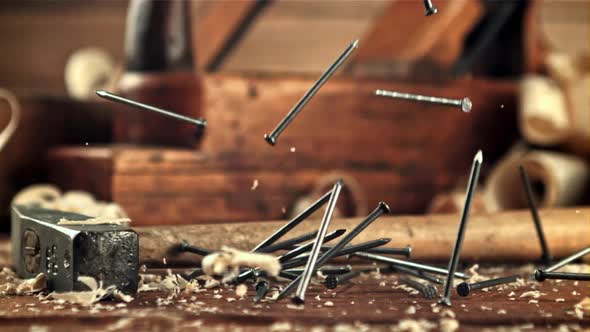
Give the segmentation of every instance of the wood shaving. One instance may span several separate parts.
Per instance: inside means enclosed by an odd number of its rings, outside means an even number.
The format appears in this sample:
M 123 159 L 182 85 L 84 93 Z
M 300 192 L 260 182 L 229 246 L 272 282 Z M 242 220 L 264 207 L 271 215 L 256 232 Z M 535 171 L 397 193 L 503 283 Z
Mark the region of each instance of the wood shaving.
M 57 225 L 66 226 L 74 226 L 95 225 L 103 225 L 107 224 L 114 225 L 128 225 L 131 223 L 131 219 L 127 218 L 120 218 L 114 219 L 102 217 L 96 218 L 91 218 L 84 220 L 70 220 L 65 218 L 61 218 Z
M 288 303 L 286 307 L 289 309 L 298 310 L 303 310 L 305 308 L 304 305 L 289 304 Z
M 574 312 L 576 316 L 580 319 L 582 319 L 586 316 L 590 316 L 590 297 L 587 297 L 575 305 L 574 306 Z
M 326 307 L 333 307 L 334 305 L 335 304 L 331 301 L 326 301 L 323 305 Z
M 38 274 L 36 277 L 28 279 L 19 279 L 13 271 L 5 267 L 0 274 L 4 276 L 7 282 L 1 285 L 0 286 L 0 295 L 28 295 L 40 292 L 46 288 L 46 276 L 42 273 Z
M 501 314 L 503 315 L 507 314 L 507 311 L 505 309 L 501 309 L 497 311 L 497 314 Z
M 291 331 L 293 330 L 293 326 L 288 322 L 274 322 L 270 327 L 270 331 L 276 332 L 287 331 Z
M 554 300 L 556 301 L 554 302 L 563 302 L 566 300 L 563 298 L 558 298 Z
M 490 307 L 488 307 L 483 305 L 479 308 L 481 308 L 481 310 L 488 311 L 494 310 Z
M 455 318 L 456 316 L 454 312 L 452 310 L 448 309 L 443 309 L 440 315 L 442 317 L 444 317 Z
M 246 285 L 244 284 L 239 284 L 236 288 L 236 292 L 235 290 L 236 296 L 237 296 L 241 299 L 244 299 L 245 295 L 246 296 L 248 289 Z
M 539 303 L 539 301 L 534 299 L 532 299 L 527 302 L 530 304 L 535 304 Z
M 548 295 L 546 294 L 541 292 L 536 290 L 537 291 L 529 291 L 525 292 L 520 295 L 520 299 L 521 298 L 525 297 L 523 298 L 531 297 L 535 299 L 537 299 L 541 297 L 543 295 Z
M 81 276 L 77 279 L 84 284 L 90 289 L 89 291 L 71 292 L 58 293 L 54 292 L 50 293 L 47 297 L 55 300 L 60 301 L 86 306 L 90 306 L 95 303 L 113 294 L 117 287 L 111 285 L 105 288 L 102 287 L 102 283 L 97 283 L 95 279 L 91 277 Z
M 441 318 L 439 322 L 439 328 L 441 332 L 454 332 L 458 330 L 460 325 L 458 321 L 456 319 L 446 318 Z
M 97 201 L 90 193 L 82 191 L 70 191 L 63 194 L 57 187 L 49 184 L 36 184 L 28 187 L 22 190 L 16 195 L 11 204 L 24 205 L 69 212 L 110 219 L 127 218 L 126 214 L 120 206 L 114 203 Z
M 406 314 L 410 314 L 411 315 L 416 313 L 416 307 L 414 306 L 409 306 L 405 311 Z
M 424 319 L 417 320 L 409 319 L 401 319 L 396 326 L 391 326 L 390 330 L 396 332 L 400 331 L 419 332 L 423 332 L 430 331 L 436 328 L 437 324 Z
M 252 190 L 256 190 L 259 184 L 259 183 L 258 179 L 254 179 L 253 182 L 253 183 L 250 189 Z
M 229 280 L 238 275 L 240 267 L 259 268 L 267 272 L 270 276 L 277 276 L 281 269 L 281 265 L 275 256 L 268 254 L 257 253 L 241 251 L 236 249 L 226 247 L 222 247 L 221 252 L 215 252 L 204 257 L 201 264 L 204 274 L 211 276 L 223 276 L 225 280 Z
M 478 264 L 474 264 L 471 268 L 468 269 L 470 277 L 467 282 L 469 283 L 473 283 L 482 281 L 487 280 L 487 278 L 479 274 L 477 270 L 479 269 L 479 265 Z

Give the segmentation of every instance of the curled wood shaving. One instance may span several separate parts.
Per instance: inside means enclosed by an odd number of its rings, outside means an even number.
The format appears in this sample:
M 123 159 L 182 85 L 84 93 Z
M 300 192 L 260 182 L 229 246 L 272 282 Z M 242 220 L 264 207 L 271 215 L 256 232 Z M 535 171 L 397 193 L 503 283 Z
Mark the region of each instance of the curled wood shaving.
M 590 297 L 586 297 L 581 301 L 574 306 L 574 312 L 576 316 L 580 319 L 582 319 L 586 316 L 590 316 Z
M 409 319 L 403 319 L 398 322 L 398 324 L 390 328 L 391 331 L 396 331 L 423 332 L 430 331 L 436 328 L 437 324 L 424 319 L 417 320 Z
M 448 318 L 441 318 L 439 322 L 439 327 L 441 332 L 454 332 L 458 330 L 460 325 L 458 321 L 456 319 Z
M 265 271 L 271 276 L 277 276 L 281 269 L 281 265 L 276 257 L 272 255 L 266 254 L 247 252 L 223 246 L 221 252 L 213 253 L 204 257 L 201 264 L 204 274 L 211 276 L 223 276 L 225 280 L 229 280 L 238 274 L 240 267 L 260 268 Z
M 416 312 L 416 307 L 414 306 L 409 306 L 405 311 L 406 314 L 415 314 Z
M 533 297 L 531 298 L 537 299 L 541 297 L 543 295 L 548 295 L 544 293 L 542 293 L 539 291 L 529 291 L 522 293 L 520 296 L 520 298 Z
M 49 184 L 37 184 L 26 188 L 22 190 L 16 195 L 11 204 L 25 205 L 82 214 L 110 219 L 127 218 L 126 214 L 120 206 L 114 203 L 97 201 L 92 195 L 87 192 L 81 191 L 70 191 L 63 194 L 57 187 Z
M 236 292 L 235 290 L 236 296 L 237 296 L 241 299 L 242 299 L 246 296 L 247 292 L 247 286 L 244 284 L 239 284 L 236 288 Z
M 116 286 L 109 286 L 105 288 L 102 287 L 102 282 L 97 283 L 95 279 L 91 277 L 80 276 L 77 280 L 85 284 L 90 289 L 89 291 L 71 292 L 57 293 L 53 292 L 48 295 L 48 297 L 59 301 L 67 302 L 84 306 L 89 306 L 113 294 L 116 290 Z
M 127 225 L 131 223 L 131 219 L 127 218 L 121 218 L 113 219 L 101 217 L 97 218 L 91 218 L 84 220 L 69 220 L 65 218 L 61 218 L 57 225 L 68 226 L 96 225 L 102 225 L 106 224 L 117 225 Z
M 13 271 L 5 267 L 0 273 L 0 275 L 4 276 L 7 282 L 1 285 L 0 286 L 0 295 L 28 295 L 40 292 L 46 288 L 46 276 L 42 273 L 38 274 L 36 277 L 28 279 L 19 279 Z

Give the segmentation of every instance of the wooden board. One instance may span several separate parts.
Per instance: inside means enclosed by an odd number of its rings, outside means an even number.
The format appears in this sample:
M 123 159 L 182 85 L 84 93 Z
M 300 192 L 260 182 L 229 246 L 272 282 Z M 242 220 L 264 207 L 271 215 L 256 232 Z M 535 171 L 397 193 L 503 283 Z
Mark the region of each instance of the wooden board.
M 508 287 L 502 290 L 492 289 L 488 292 L 479 291 L 466 298 L 460 298 L 453 293 L 452 315 L 443 307 L 433 308 L 437 300 L 428 300 L 400 289 L 394 289 L 398 284 L 396 275 L 371 276 L 359 277 L 345 285 L 330 291 L 322 285 L 311 285 L 307 293 L 305 308 L 301 309 L 292 306 L 290 300 L 255 304 L 251 301 L 254 291 L 251 286 L 244 300 L 227 300 L 237 298 L 233 287 L 194 293 L 181 292 L 178 296 L 167 300 L 168 292 L 149 292 L 139 293 L 134 301 L 117 308 L 115 302 L 105 301 L 89 308 L 69 304 L 43 303 L 36 296 L 6 296 L 0 298 L 0 324 L 12 331 L 29 331 L 30 326 L 63 330 L 79 330 L 153 331 L 160 330 L 191 331 L 197 329 L 201 331 L 239 330 L 244 331 L 277 331 L 281 326 L 287 330 L 310 331 L 324 330 L 347 331 L 391 331 L 402 320 L 426 320 L 433 324 L 433 330 L 441 330 L 442 318 L 458 321 L 460 331 L 479 331 L 485 327 L 494 331 L 509 327 L 519 330 L 553 331 L 562 325 L 590 328 L 590 318 L 579 319 L 571 314 L 574 305 L 581 301 L 588 290 L 587 285 L 568 281 L 558 283 L 549 281 L 539 284 L 532 282 L 522 287 Z M 528 302 L 533 298 L 519 296 L 528 290 L 537 290 L 544 294 L 535 303 Z M 407 313 L 410 306 L 415 308 L 415 314 Z M 500 273 L 506 275 L 511 270 Z

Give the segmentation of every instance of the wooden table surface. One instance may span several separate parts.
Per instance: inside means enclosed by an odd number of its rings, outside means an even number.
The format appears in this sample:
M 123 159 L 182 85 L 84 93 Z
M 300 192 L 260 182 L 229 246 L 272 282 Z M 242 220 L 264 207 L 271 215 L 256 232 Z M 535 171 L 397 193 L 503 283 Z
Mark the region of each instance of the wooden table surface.
M 461 331 L 480 330 L 486 328 L 499 331 L 506 326 L 524 330 L 557 330 L 565 323 L 573 332 L 577 328 L 590 329 L 590 318 L 579 319 L 572 314 L 574 305 L 590 294 L 590 283 L 567 281 L 528 282 L 524 285 L 491 290 L 487 292 L 478 291 L 466 298 L 460 298 L 453 291 L 452 315 L 445 307 L 433 306 L 436 301 L 424 299 L 421 295 L 414 295 L 398 287 L 397 275 L 365 275 L 333 290 L 328 290 L 321 284 L 312 285 L 307 292 L 305 308 L 294 307 L 288 299 L 278 302 L 253 303 L 254 288 L 250 287 L 247 296 L 242 300 L 238 299 L 232 287 L 213 289 L 194 293 L 181 292 L 174 298 L 167 300 L 168 293 L 160 291 L 138 293 L 134 301 L 126 304 L 106 300 L 89 308 L 68 304 L 44 303 L 36 296 L 0 296 L 0 327 L 16 331 L 29 331 L 33 324 L 38 331 L 87 330 L 129 331 L 190 330 L 228 330 L 257 331 L 261 330 L 360 331 L 368 329 L 389 331 L 403 319 L 417 320 L 424 319 L 434 323 L 433 331 L 441 330 L 441 318 L 451 319 L 455 315 Z M 519 296 L 529 290 L 538 290 L 543 294 L 537 299 Z M 411 312 L 412 305 L 416 313 Z

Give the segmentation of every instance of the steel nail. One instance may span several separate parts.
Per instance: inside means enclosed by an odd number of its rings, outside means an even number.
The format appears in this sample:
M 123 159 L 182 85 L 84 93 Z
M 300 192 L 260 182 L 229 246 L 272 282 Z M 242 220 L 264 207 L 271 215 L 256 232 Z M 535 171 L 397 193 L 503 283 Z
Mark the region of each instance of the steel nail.
M 479 149 L 473 160 L 470 176 L 466 192 L 466 196 L 460 222 L 456 241 L 452 253 L 451 258 L 449 262 L 447 278 L 443 289 L 443 294 L 438 302 L 450 306 L 451 302 L 450 298 L 451 294 L 451 289 L 453 285 L 453 278 L 459 261 L 463 239 L 465 233 L 472 201 L 476 186 L 478 181 L 480 170 L 483 160 L 483 154 Z
M 582 273 L 578 273 L 556 272 L 548 272 L 542 269 L 537 269 L 534 276 L 537 281 L 541 282 L 547 279 L 571 280 L 584 281 L 590 281 L 590 274 Z
M 487 288 L 505 284 L 516 282 L 520 275 L 512 275 L 510 276 L 502 277 L 473 283 L 461 282 L 456 288 L 458 295 L 464 297 L 469 295 L 471 291 L 473 291 Z
M 375 91 L 375 95 L 379 96 L 383 96 L 392 98 L 408 100 L 431 103 L 450 106 L 455 106 L 460 108 L 464 112 L 469 112 L 472 108 L 472 103 L 469 98 L 455 99 L 444 98 L 438 97 L 428 96 L 416 94 L 404 93 L 392 91 L 382 90 L 380 89 Z

